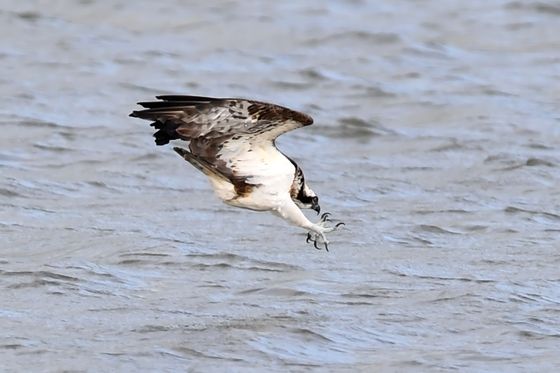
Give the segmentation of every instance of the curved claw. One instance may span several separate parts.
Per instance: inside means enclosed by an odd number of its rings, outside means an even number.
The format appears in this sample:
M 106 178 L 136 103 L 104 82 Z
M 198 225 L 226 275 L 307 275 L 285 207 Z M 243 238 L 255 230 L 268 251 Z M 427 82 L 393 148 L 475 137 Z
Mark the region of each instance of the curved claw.
M 311 233 L 308 232 L 306 240 L 306 243 L 309 243 L 310 242 L 312 238 Z
M 323 214 L 322 214 L 320 219 L 320 223 L 328 222 L 331 221 L 328 217 L 332 214 L 327 212 Z
M 326 251 L 329 252 L 328 247 L 328 243 L 326 242 L 324 242 L 325 248 Z
M 317 240 L 315 240 L 314 242 L 314 246 L 317 250 L 321 250 L 320 249 L 317 245 Z
M 340 222 L 336 224 L 335 227 L 336 228 L 337 228 L 342 225 L 346 225 L 345 224 L 344 222 Z

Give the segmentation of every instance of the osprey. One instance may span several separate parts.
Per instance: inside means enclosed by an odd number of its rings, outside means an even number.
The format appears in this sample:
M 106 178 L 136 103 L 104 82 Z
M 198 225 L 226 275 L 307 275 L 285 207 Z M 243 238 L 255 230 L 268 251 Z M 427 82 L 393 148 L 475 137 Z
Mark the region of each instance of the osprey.
M 216 194 L 228 205 L 258 211 L 270 211 L 291 223 L 308 231 L 307 242 L 312 241 L 317 249 L 317 242 L 322 242 L 328 252 L 328 241 L 325 234 L 335 230 L 344 223 L 339 223 L 334 226 L 327 226 L 329 213 L 323 214 L 317 223 L 310 222 L 299 208 L 310 208 L 320 213 L 319 199 L 306 183 L 302 169 L 291 159 L 278 150 L 275 145 L 275 139 L 286 132 L 313 124 L 311 116 L 277 105 L 245 99 L 173 95 L 156 96 L 159 101 L 137 103 L 146 109 L 131 112 L 130 116 L 153 121 L 150 125 L 157 130 L 154 134 L 156 145 L 164 145 L 173 140 L 184 140 L 188 145 L 188 149 L 173 147 L 179 155 L 208 177 Z

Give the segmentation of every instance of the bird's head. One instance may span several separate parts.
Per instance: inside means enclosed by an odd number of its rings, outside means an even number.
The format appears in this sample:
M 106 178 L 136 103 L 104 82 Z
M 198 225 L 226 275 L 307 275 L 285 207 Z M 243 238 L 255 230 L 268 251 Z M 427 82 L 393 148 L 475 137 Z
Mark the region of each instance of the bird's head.
M 292 159 L 288 158 L 295 168 L 294 179 L 290 190 L 290 194 L 292 199 L 296 205 L 300 208 L 306 208 L 315 210 L 319 214 L 320 212 L 319 199 L 317 195 L 308 186 L 305 181 L 305 178 L 302 170 Z
M 319 214 L 321 210 L 319 203 L 319 199 L 317 195 L 306 185 L 308 184 L 303 183 L 294 201 L 298 207 L 303 208 L 307 208 L 315 210 Z

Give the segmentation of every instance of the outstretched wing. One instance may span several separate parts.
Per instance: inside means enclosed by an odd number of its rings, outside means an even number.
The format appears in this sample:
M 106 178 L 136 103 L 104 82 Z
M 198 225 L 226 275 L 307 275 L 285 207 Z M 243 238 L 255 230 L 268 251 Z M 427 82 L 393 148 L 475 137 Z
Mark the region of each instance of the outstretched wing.
M 132 112 L 131 116 L 154 121 L 151 125 L 158 130 L 154 135 L 157 144 L 162 145 L 176 139 L 181 139 L 189 142 L 189 150 L 196 157 L 211 165 L 219 172 L 230 180 L 249 177 L 251 173 L 242 170 L 252 169 L 254 173 L 259 164 L 257 155 L 248 154 L 256 149 L 277 152 L 274 146 L 274 140 L 282 134 L 297 128 L 313 124 L 313 119 L 308 115 L 277 105 L 250 100 L 230 98 L 212 98 L 208 97 L 167 95 L 157 97 L 160 101 L 138 103 L 146 109 Z
M 277 105 L 250 100 L 227 98 L 215 98 L 195 96 L 179 96 L 170 95 L 156 97 L 162 101 L 137 103 L 147 109 L 132 112 L 130 116 L 156 121 L 155 127 L 166 127 L 161 124 L 168 124 L 164 132 L 172 138 L 174 130 L 179 139 L 190 140 L 204 137 L 210 139 L 239 135 L 247 137 L 259 136 L 263 139 L 271 141 L 280 135 L 291 130 L 313 124 L 313 119 L 308 115 Z M 165 141 L 162 135 L 161 142 Z

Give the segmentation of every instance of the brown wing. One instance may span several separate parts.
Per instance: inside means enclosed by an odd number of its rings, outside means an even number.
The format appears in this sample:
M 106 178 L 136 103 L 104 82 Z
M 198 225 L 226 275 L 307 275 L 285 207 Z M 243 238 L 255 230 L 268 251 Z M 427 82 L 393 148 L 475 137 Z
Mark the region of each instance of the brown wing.
M 138 103 L 146 109 L 132 112 L 130 116 L 154 121 L 151 125 L 158 130 L 154 135 L 157 145 L 167 144 L 170 140 L 181 139 L 189 142 L 189 149 L 191 153 L 212 165 L 222 174 L 231 180 L 235 177 L 234 166 L 236 159 L 243 153 L 250 152 L 252 144 L 259 142 L 266 142 L 273 146 L 273 140 L 282 134 L 297 128 L 313 124 L 313 119 L 308 115 L 277 105 L 250 100 L 230 98 L 216 98 L 196 96 L 169 96 L 157 96 L 160 101 Z
M 161 101 L 138 103 L 147 109 L 132 112 L 130 116 L 156 121 L 153 126 L 160 130 L 164 130 L 166 135 L 184 140 L 190 140 L 203 137 L 207 138 L 232 137 L 236 135 L 243 135 L 261 136 L 269 140 L 273 140 L 280 135 L 294 129 L 312 124 L 313 120 L 310 116 L 278 105 L 243 99 L 215 98 L 195 96 L 157 96 Z M 161 143 L 165 140 L 162 135 Z

